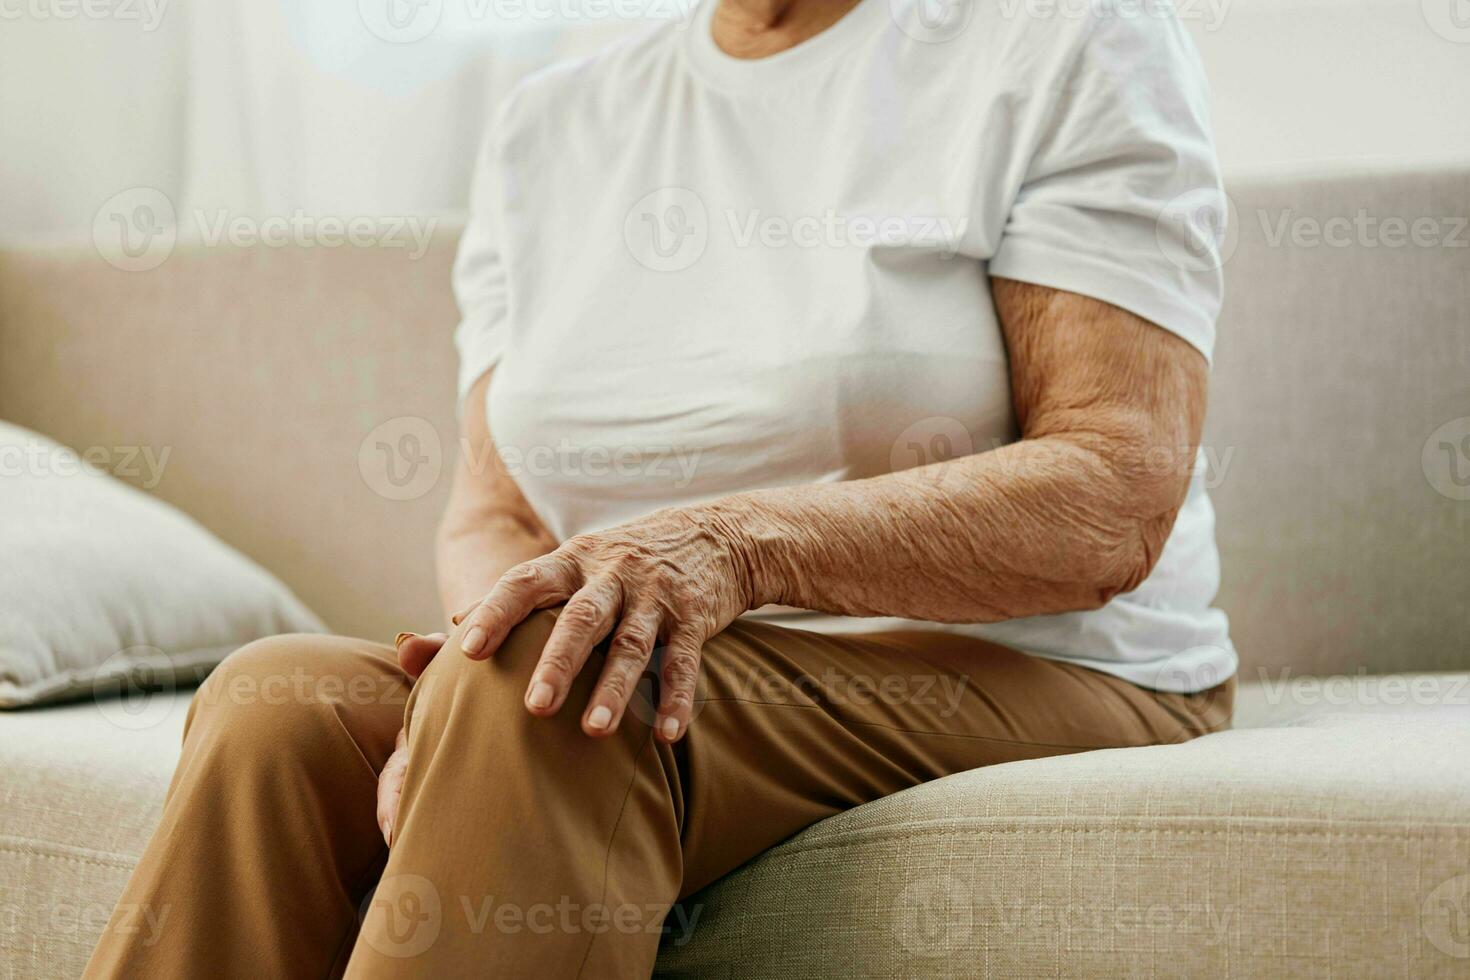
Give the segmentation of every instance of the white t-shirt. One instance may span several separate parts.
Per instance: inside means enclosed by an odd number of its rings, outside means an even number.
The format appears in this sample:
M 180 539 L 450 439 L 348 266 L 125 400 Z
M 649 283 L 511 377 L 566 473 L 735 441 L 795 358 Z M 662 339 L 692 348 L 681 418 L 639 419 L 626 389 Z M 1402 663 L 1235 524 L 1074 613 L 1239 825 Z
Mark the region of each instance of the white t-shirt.
M 1210 354 L 1222 288 L 1213 222 L 1224 202 L 1209 132 L 1206 85 L 1190 40 L 1168 9 L 1022 0 L 961 0 L 937 21 L 913 0 L 865 0 L 829 30 L 772 58 L 729 58 L 710 38 L 710 0 L 685 24 L 668 23 L 588 59 L 539 72 L 514 88 L 491 124 L 477 169 L 471 216 L 455 269 L 462 392 L 494 365 L 487 412 L 497 449 L 533 507 L 557 539 L 748 489 L 866 477 L 1004 444 L 1016 438 L 1005 352 L 986 273 L 1086 294 L 1137 313 Z M 825 632 L 919 627 L 969 633 L 1042 656 L 1073 661 L 1159 690 L 1194 691 L 1220 682 L 1236 670 L 1225 614 L 1210 607 L 1219 581 L 1212 512 L 1199 471 L 1163 553 L 1146 582 L 1098 610 L 960 626 L 767 609 L 750 615 Z

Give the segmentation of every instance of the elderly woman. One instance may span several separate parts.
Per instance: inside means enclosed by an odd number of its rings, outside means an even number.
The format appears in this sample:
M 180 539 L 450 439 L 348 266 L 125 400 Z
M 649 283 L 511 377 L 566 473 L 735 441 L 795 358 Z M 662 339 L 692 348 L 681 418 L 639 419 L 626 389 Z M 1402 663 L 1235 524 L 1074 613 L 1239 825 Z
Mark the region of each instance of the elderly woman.
M 928 780 L 986 765 L 1092 749 L 1182 741 L 1228 724 L 1235 659 L 1223 613 L 1211 608 L 1218 575 L 1211 510 L 1195 468 L 1221 283 L 1216 245 L 1199 218 L 1222 207 L 1200 70 L 1183 30 L 1163 8 L 954 4 L 936 21 L 908 0 L 709 0 L 687 25 L 668 25 L 517 86 L 489 128 L 454 281 L 461 307 L 463 449 L 438 549 L 450 633 L 403 634 L 396 649 L 352 639 L 294 635 L 254 643 L 229 657 L 199 691 L 162 821 L 87 972 L 92 977 L 648 976 L 664 931 L 687 928 L 698 903 L 674 905 L 814 821 Z M 152 941 L 120 925 L 141 909 L 162 923 Z

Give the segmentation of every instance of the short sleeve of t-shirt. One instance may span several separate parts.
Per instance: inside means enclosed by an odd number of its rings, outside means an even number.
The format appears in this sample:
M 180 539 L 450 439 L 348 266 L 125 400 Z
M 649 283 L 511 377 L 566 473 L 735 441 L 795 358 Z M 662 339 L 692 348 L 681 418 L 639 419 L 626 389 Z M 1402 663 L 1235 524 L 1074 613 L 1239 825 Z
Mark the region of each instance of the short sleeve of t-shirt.
M 990 274 L 1084 294 L 1122 308 L 1175 333 L 1210 357 L 1223 290 L 1221 250 L 1227 210 L 1209 130 L 1207 84 L 1192 43 L 1177 20 L 1154 4 L 1101 4 L 1090 29 L 1045 107 L 1026 172 L 988 266 Z
M 453 289 L 461 318 L 453 338 L 459 355 L 458 389 L 461 400 L 477 380 L 497 364 L 505 349 L 507 337 L 508 286 L 501 245 L 500 221 L 502 166 L 498 149 L 498 137 L 505 112 L 504 106 L 487 128 L 473 172 L 468 218 L 458 249 L 452 275 Z

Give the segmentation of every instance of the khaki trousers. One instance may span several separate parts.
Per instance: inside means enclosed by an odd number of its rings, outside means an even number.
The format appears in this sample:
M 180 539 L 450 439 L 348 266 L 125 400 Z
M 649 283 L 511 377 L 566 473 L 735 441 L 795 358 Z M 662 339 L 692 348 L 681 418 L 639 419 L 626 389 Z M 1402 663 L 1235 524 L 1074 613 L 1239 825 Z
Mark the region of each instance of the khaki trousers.
M 706 644 L 696 716 L 684 740 L 671 748 L 651 738 L 651 678 L 612 737 L 589 739 L 578 724 L 602 657 L 595 653 L 563 711 L 553 719 L 534 719 L 521 705 L 533 666 L 556 618 L 550 611 L 533 615 L 488 662 L 465 659 L 454 635 L 416 684 L 399 670 L 393 649 L 359 640 L 307 635 L 274 637 L 240 649 L 215 670 L 196 695 L 162 818 L 86 970 L 91 978 L 553 977 L 628 978 L 650 975 L 662 935 L 697 936 L 697 890 L 817 820 L 924 782 L 979 766 L 1095 749 L 1182 741 L 1229 724 L 1234 681 L 1195 695 L 1160 694 L 1077 666 L 1039 659 L 971 638 L 916 632 L 834 636 L 739 621 Z M 377 775 L 406 721 L 410 758 L 393 847 L 385 848 L 375 817 Z

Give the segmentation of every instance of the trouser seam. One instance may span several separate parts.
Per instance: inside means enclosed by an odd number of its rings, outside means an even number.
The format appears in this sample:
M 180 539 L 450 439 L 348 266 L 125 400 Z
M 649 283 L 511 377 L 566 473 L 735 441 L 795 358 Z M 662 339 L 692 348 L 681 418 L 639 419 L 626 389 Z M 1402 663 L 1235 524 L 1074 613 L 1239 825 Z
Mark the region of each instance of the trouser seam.
M 636 784 L 641 760 L 653 739 L 653 729 L 650 728 L 644 742 L 635 755 L 629 781 L 610 834 L 605 857 L 603 875 L 603 883 L 597 904 L 601 906 L 607 895 L 612 850 L 633 789 Z M 594 932 L 589 938 L 587 947 L 576 974 L 576 978 L 581 978 L 585 970 L 598 934 Z

